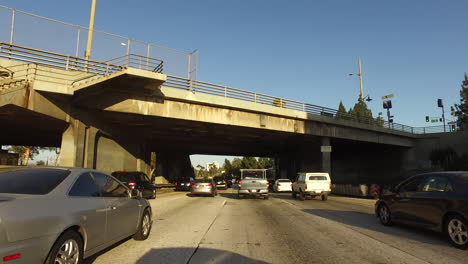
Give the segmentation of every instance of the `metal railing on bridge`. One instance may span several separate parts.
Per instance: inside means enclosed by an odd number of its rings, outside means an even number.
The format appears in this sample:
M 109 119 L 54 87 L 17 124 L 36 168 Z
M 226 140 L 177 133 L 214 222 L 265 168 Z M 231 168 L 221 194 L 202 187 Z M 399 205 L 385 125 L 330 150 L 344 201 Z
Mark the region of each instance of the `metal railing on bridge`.
M 269 105 L 282 108 L 300 111 L 310 114 L 322 116 L 326 118 L 332 118 L 336 120 L 349 120 L 373 126 L 416 134 L 445 132 L 442 130 L 444 129 L 427 127 L 428 128 L 416 128 L 401 124 L 386 121 L 382 119 L 378 119 L 362 117 L 340 112 L 338 110 L 321 106 L 301 102 L 263 94 L 240 89 L 231 87 L 225 86 L 168 75 L 167 80 L 164 84 L 165 87 L 173 88 L 223 97 L 261 104 Z M 452 130 L 447 130 L 448 132 Z
M 154 72 L 162 73 L 163 71 L 163 61 L 158 59 L 152 58 L 147 57 L 135 54 L 129 54 L 123 56 L 106 61 L 106 63 L 111 63 L 116 64 L 121 66 L 130 67 L 141 69 Z
M 105 75 L 122 70 L 124 67 L 119 65 L 91 60 L 87 60 L 82 58 L 36 49 L 2 42 L 0 42 L 0 58 L 10 59 L 27 63 L 33 63 L 39 65 L 55 68 L 74 71 L 84 72 L 97 75 Z

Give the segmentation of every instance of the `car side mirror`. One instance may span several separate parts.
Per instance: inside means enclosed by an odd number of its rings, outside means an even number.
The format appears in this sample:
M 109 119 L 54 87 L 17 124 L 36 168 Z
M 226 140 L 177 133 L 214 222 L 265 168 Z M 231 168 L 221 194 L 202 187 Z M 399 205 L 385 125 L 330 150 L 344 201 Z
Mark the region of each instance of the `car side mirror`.
M 131 198 L 133 199 L 137 199 L 142 197 L 141 192 L 137 189 L 132 189 L 130 190 Z

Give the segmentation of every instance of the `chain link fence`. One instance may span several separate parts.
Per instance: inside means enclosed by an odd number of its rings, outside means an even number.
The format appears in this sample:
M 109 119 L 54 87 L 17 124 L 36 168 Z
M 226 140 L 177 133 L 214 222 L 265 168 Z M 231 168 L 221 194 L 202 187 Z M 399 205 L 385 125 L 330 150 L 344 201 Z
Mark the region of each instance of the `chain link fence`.
M 88 28 L 40 16 L 0 5 L 0 42 L 9 42 L 9 43 L 79 57 L 84 57 L 87 42 Z M 164 61 L 164 73 L 191 79 L 197 79 L 198 59 L 198 51 L 187 52 L 129 38 L 97 30 L 94 30 L 92 51 L 90 59 L 98 61 L 107 61 L 119 57 L 132 54 L 158 59 Z

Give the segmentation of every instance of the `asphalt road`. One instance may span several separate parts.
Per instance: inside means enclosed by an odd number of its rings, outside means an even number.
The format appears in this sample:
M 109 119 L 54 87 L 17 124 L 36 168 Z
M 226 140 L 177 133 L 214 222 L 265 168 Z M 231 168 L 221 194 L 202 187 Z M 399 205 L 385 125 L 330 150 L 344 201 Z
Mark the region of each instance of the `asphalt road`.
M 467 263 L 468 251 L 459 250 L 451 247 L 442 235 L 430 232 L 402 226 L 383 227 L 373 215 L 374 200 L 339 197 L 330 197 L 328 201 L 311 200 L 301 201 L 292 199 L 290 193 L 274 194 L 269 200 L 257 199 L 246 199 L 238 200 L 232 190 L 220 191 L 219 197 L 190 197 L 183 193 L 166 193 L 151 201 L 154 212 L 153 228 L 149 238 L 142 242 L 128 239 L 86 261 L 97 264 L 106 263 L 118 264 L 131 263 L 315 263 L 415 263 Z

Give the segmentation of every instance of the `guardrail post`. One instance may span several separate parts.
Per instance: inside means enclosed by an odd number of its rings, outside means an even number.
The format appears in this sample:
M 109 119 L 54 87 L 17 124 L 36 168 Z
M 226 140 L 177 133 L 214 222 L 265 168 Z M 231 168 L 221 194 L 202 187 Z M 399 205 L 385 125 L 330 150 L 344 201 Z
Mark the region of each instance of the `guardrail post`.
M 254 93 L 254 102 L 257 103 L 257 93 Z
M 426 131 L 424 126 L 423 129 L 423 134 L 426 134 Z
M 106 76 L 108 74 L 109 70 L 109 63 L 106 63 Z
M 411 127 L 411 133 L 414 134 L 414 127 Z
M 65 70 L 69 70 L 67 69 L 69 68 L 70 56 L 67 56 L 67 57 L 66 63 Z
M 224 87 L 224 93 L 226 99 L 227 97 L 227 86 Z
M 302 103 L 302 108 L 303 112 L 307 112 L 305 110 L 305 103 Z

